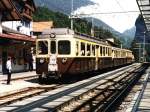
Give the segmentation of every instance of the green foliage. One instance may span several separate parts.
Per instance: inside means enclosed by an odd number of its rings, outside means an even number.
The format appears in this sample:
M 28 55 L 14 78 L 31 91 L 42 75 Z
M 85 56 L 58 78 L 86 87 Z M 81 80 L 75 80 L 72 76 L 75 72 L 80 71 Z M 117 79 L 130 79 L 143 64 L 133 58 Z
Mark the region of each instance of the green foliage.
M 44 7 L 38 7 L 36 12 L 34 13 L 33 17 L 33 21 L 49 21 L 49 20 L 54 22 L 54 26 L 57 28 L 63 28 L 68 27 L 69 29 L 71 25 L 70 24 L 71 22 L 67 15 L 63 14 L 59 12 L 54 12 L 49 10 L 48 8 Z M 74 19 L 74 30 L 78 32 L 83 33 L 90 35 L 91 33 L 91 31 L 92 23 L 87 21 L 88 20 L 82 19 Z M 94 33 L 95 33 L 94 35 L 99 38 L 104 39 L 110 38 L 114 38 L 115 42 L 120 46 L 121 42 L 116 38 L 114 36 L 110 31 L 106 30 L 105 30 L 102 28 L 100 28 L 96 26 L 94 26 Z

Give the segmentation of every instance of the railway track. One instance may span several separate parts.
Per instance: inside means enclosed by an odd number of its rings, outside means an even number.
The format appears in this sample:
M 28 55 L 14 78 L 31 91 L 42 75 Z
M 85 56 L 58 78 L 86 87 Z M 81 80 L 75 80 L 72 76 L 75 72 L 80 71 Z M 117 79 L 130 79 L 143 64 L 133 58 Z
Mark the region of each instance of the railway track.
M 142 74 L 141 73 L 145 69 L 138 64 L 134 64 L 127 67 L 124 67 L 119 69 L 112 72 L 106 73 L 89 79 L 76 83 L 78 84 L 73 84 L 66 86 L 62 89 L 57 90 L 57 89 L 52 92 L 48 92 L 46 93 L 47 97 L 46 98 L 45 94 L 40 97 L 45 96 L 39 100 L 38 96 L 36 99 L 36 95 L 33 99 L 31 97 L 30 101 L 32 102 L 25 101 L 28 103 L 26 103 L 22 106 L 14 107 L 16 108 L 10 111 L 20 112 L 25 111 L 36 110 L 37 108 L 42 110 L 46 108 L 46 111 L 96 111 L 102 111 L 100 110 L 106 111 L 113 107 L 113 106 L 119 98 L 120 99 L 121 93 L 123 94 L 127 89 L 128 91 L 128 87 L 130 88 L 129 84 L 134 82 L 139 77 L 138 73 Z M 10 105 L 9 106 L 11 107 L 18 104 Z M 37 99 L 38 98 L 38 100 L 34 100 Z M 109 103 L 112 102 L 114 103 Z
M 140 102 L 142 101 L 142 97 L 144 97 L 144 93 L 149 80 L 150 74 L 150 66 L 144 73 L 134 86 L 129 94 L 129 96 L 128 94 L 122 102 L 121 105 L 117 108 L 116 112 L 136 112 L 138 110 Z
M 140 76 L 145 68 L 143 67 L 141 67 L 137 69 L 136 70 L 132 68 L 128 69 L 127 71 L 120 74 L 120 73 L 114 75 L 104 79 L 100 81 L 100 83 L 95 87 L 81 94 L 58 106 L 53 110 L 55 111 L 87 111 L 93 111 L 98 112 L 100 111 L 104 112 L 109 111 L 107 112 L 112 111 L 112 110 L 115 106 L 117 101 L 118 104 L 118 102 L 130 89 L 133 84 Z M 86 87 L 89 88 L 91 87 Z
M 0 107 L 13 103 L 19 101 L 24 100 L 31 97 L 36 96 L 49 91 L 56 89 L 63 86 L 64 85 L 51 85 L 53 86 L 48 85 L 50 86 L 45 86 L 31 87 L 24 88 L 11 93 L 5 95 L 1 95 L 0 98 Z

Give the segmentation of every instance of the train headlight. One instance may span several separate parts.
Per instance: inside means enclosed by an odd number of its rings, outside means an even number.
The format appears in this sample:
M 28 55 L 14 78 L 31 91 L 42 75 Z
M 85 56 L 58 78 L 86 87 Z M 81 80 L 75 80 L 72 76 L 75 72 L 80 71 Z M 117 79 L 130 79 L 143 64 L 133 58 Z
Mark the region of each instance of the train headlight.
M 55 33 L 51 33 L 50 36 L 50 38 L 55 38 L 56 36 L 56 34 Z
M 63 58 L 62 61 L 63 64 L 67 62 L 67 58 Z
M 41 64 L 44 63 L 44 59 L 41 58 L 40 61 Z

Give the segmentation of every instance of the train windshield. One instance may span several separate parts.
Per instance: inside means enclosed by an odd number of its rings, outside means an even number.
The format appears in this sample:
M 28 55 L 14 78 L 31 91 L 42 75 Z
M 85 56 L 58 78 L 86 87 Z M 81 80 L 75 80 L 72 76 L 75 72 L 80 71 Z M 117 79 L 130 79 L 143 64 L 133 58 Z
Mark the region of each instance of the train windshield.
M 48 54 L 48 42 L 46 41 L 38 41 L 37 48 L 38 53 L 37 51 L 37 53 L 40 55 Z
M 58 54 L 64 54 L 62 55 L 70 54 L 71 49 L 70 46 L 70 41 L 66 41 L 68 40 L 64 41 L 59 41 L 58 44 Z

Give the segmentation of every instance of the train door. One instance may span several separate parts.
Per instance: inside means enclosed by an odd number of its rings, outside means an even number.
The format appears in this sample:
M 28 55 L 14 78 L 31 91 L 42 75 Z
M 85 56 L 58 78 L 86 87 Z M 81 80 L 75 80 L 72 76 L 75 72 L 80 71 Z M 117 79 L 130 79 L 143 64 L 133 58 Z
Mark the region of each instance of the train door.
M 50 54 L 49 65 L 49 71 L 54 72 L 56 72 L 58 68 L 57 61 L 56 47 L 56 40 L 52 40 L 50 43 L 50 52 L 51 50 Z
M 95 63 L 95 70 L 98 70 L 98 58 L 99 54 L 98 56 L 99 52 L 99 47 L 100 46 L 96 45 L 96 49 L 94 50 L 96 50 L 96 54 L 94 55 L 96 56 Z

